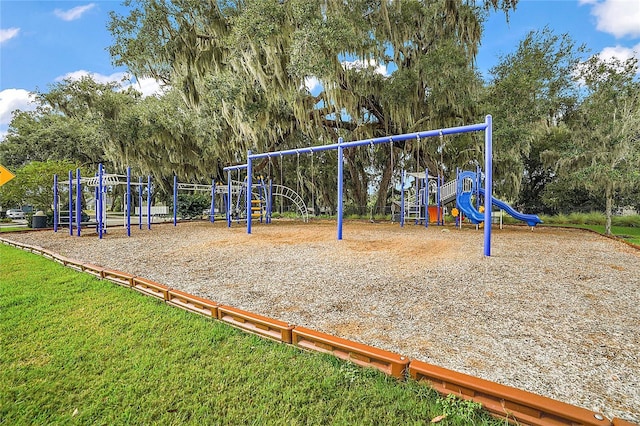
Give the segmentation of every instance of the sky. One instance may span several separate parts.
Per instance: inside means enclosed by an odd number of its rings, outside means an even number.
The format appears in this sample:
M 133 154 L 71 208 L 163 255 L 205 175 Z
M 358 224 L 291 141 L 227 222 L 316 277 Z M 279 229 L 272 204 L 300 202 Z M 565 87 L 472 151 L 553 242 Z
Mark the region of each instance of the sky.
M 46 92 L 49 86 L 66 78 L 78 79 L 84 75 L 91 75 L 97 82 L 123 81 L 123 87 L 132 84 L 146 96 L 160 90 L 155 81 L 148 79 L 137 82 L 128 77 L 125 68 L 114 66 L 107 50 L 113 41 L 107 27 L 110 10 L 124 15 L 127 11 L 120 0 L 73 1 L 39 0 L 0 0 L 0 140 L 5 135 L 12 116 L 12 111 L 33 109 L 30 92 L 38 90 Z M 493 12 L 486 23 L 476 65 L 487 78 L 488 70 L 499 63 L 500 57 L 515 52 L 519 42 L 532 30 L 540 30 L 547 26 L 557 34 L 568 33 L 578 45 L 585 44 L 591 54 L 624 59 L 634 56 L 640 58 L 640 0 L 520 0 L 515 11 L 510 12 L 509 23 L 502 12 Z M 312 88 L 318 82 L 309 78 L 308 87 Z M 380 64 L 378 72 L 385 73 L 389 70 Z M 359 66 L 353 62 L 349 66 Z

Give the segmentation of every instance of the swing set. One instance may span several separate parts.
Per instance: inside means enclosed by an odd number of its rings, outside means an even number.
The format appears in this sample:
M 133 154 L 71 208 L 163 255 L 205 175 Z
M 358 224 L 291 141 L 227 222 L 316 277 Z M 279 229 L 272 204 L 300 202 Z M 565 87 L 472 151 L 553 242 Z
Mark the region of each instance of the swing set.
M 224 168 L 228 173 L 228 184 L 231 185 L 231 171 L 246 171 L 246 188 L 253 188 L 254 184 L 252 178 L 254 161 L 294 155 L 299 159 L 300 154 L 313 154 L 317 152 L 336 150 L 338 154 L 337 189 L 337 239 L 341 241 L 343 237 L 344 153 L 344 149 L 382 144 L 392 144 L 412 140 L 418 140 L 426 138 L 482 131 L 485 136 L 485 169 L 484 220 L 484 256 L 490 256 L 491 250 L 491 221 L 492 179 L 492 116 L 486 115 L 484 123 L 404 134 L 386 137 L 346 142 L 340 137 L 337 143 L 331 144 L 254 154 L 250 149 L 247 153 L 247 163 Z M 248 195 L 245 199 L 245 212 L 252 212 L 253 198 Z M 252 214 L 245 213 L 246 219 L 247 233 L 252 234 Z M 428 170 L 425 170 L 425 197 L 429 188 Z M 437 192 L 443 186 L 439 177 L 436 184 Z M 425 225 L 429 223 L 427 210 L 424 216 Z M 437 210 L 436 214 L 438 218 L 442 217 L 442 212 Z M 403 225 L 404 210 L 401 214 L 401 225 Z M 404 208 L 404 200 L 401 200 L 401 208 Z

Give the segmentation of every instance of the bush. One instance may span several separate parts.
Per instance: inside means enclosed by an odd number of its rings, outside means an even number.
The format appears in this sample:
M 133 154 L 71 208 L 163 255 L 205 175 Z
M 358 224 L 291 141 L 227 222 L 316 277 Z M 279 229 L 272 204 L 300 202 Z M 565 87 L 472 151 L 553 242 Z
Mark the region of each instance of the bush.
M 200 218 L 202 215 L 204 210 L 209 210 L 211 206 L 211 202 L 210 197 L 200 193 L 196 193 L 194 194 L 178 194 L 177 207 L 177 215 L 184 219 Z
M 640 215 L 631 215 L 629 216 L 614 216 L 612 219 L 612 225 L 617 226 L 640 228 Z
M 551 216 L 541 215 L 541 218 L 545 224 L 564 224 L 587 225 L 605 225 L 606 221 L 606 216 L 600 212 L 592 212 L 588 213 L 572 213 L 568 215 L 562 214 Z M 640 228 L 640 215 L 633 215 L 629 216 L 612 216 L 612 226 L 618 226 Z

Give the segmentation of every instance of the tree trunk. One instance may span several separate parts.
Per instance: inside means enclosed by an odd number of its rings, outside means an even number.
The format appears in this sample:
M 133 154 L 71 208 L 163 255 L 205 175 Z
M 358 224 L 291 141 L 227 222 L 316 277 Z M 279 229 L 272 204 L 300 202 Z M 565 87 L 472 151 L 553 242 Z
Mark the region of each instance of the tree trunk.
M 363 215 L 366 213 L 367 205 L 367 185 L 368 183 L 365 178 L 365 173 L 361 166 L 356 163 L 356 158 L 357 153 L 355 149 L 345 150 L 344 155 L 348 173 L 349 173 L 349 180 L 346 185 L 351 188 L 354 203 L 359 215 Z
M 611 225 L 612 215 L 613 195 L 613 191 L 612 184 L 608 183 L 605 190 L 606 202 L 606 210 L 605 215 L 606 213 L 605 234 L 607 235 L 611 235 Z
M 379 188 L 378 191 L 375 209 L 376 209 L 374 213 L 385 214 L 385 209 L 389 192 L 389 186 L 393 172 L 391 168 L 391 165 L 387 163 L 384 166 Z

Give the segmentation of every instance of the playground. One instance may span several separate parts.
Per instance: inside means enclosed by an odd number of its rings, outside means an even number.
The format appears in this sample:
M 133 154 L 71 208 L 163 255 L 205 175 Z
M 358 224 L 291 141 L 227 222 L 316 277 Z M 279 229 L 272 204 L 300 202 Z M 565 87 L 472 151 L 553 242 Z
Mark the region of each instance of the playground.
M 228 305 L 399 353 L 440 366 L 568 402 L 611 416 L 640 420 L 639 347 L 637 328 L 640 321 L 640 252 L 617 241 L 583 231 L 543 227 L 510 226 L 494 230 L 492 257 L 482 256 L 483 232 L 468 224 L 460 230 L 451 226 L 441 227 L 346 221 L 343 240 L 336 240 L 335 221 L 294 221 L 278 220 L 267 226 L 255 226 L 251 235 L 242 224 L 227 228 L 225 221 L 156 225 L 150 230 L 135 231 L 129 238 L 124 227 L 112 227 L 100 242 L 92 232 L 74 239 L 64 232 L 41 232 L 11 235 L 12 240 L 40 246 L 75 259 L 135 274 Z

